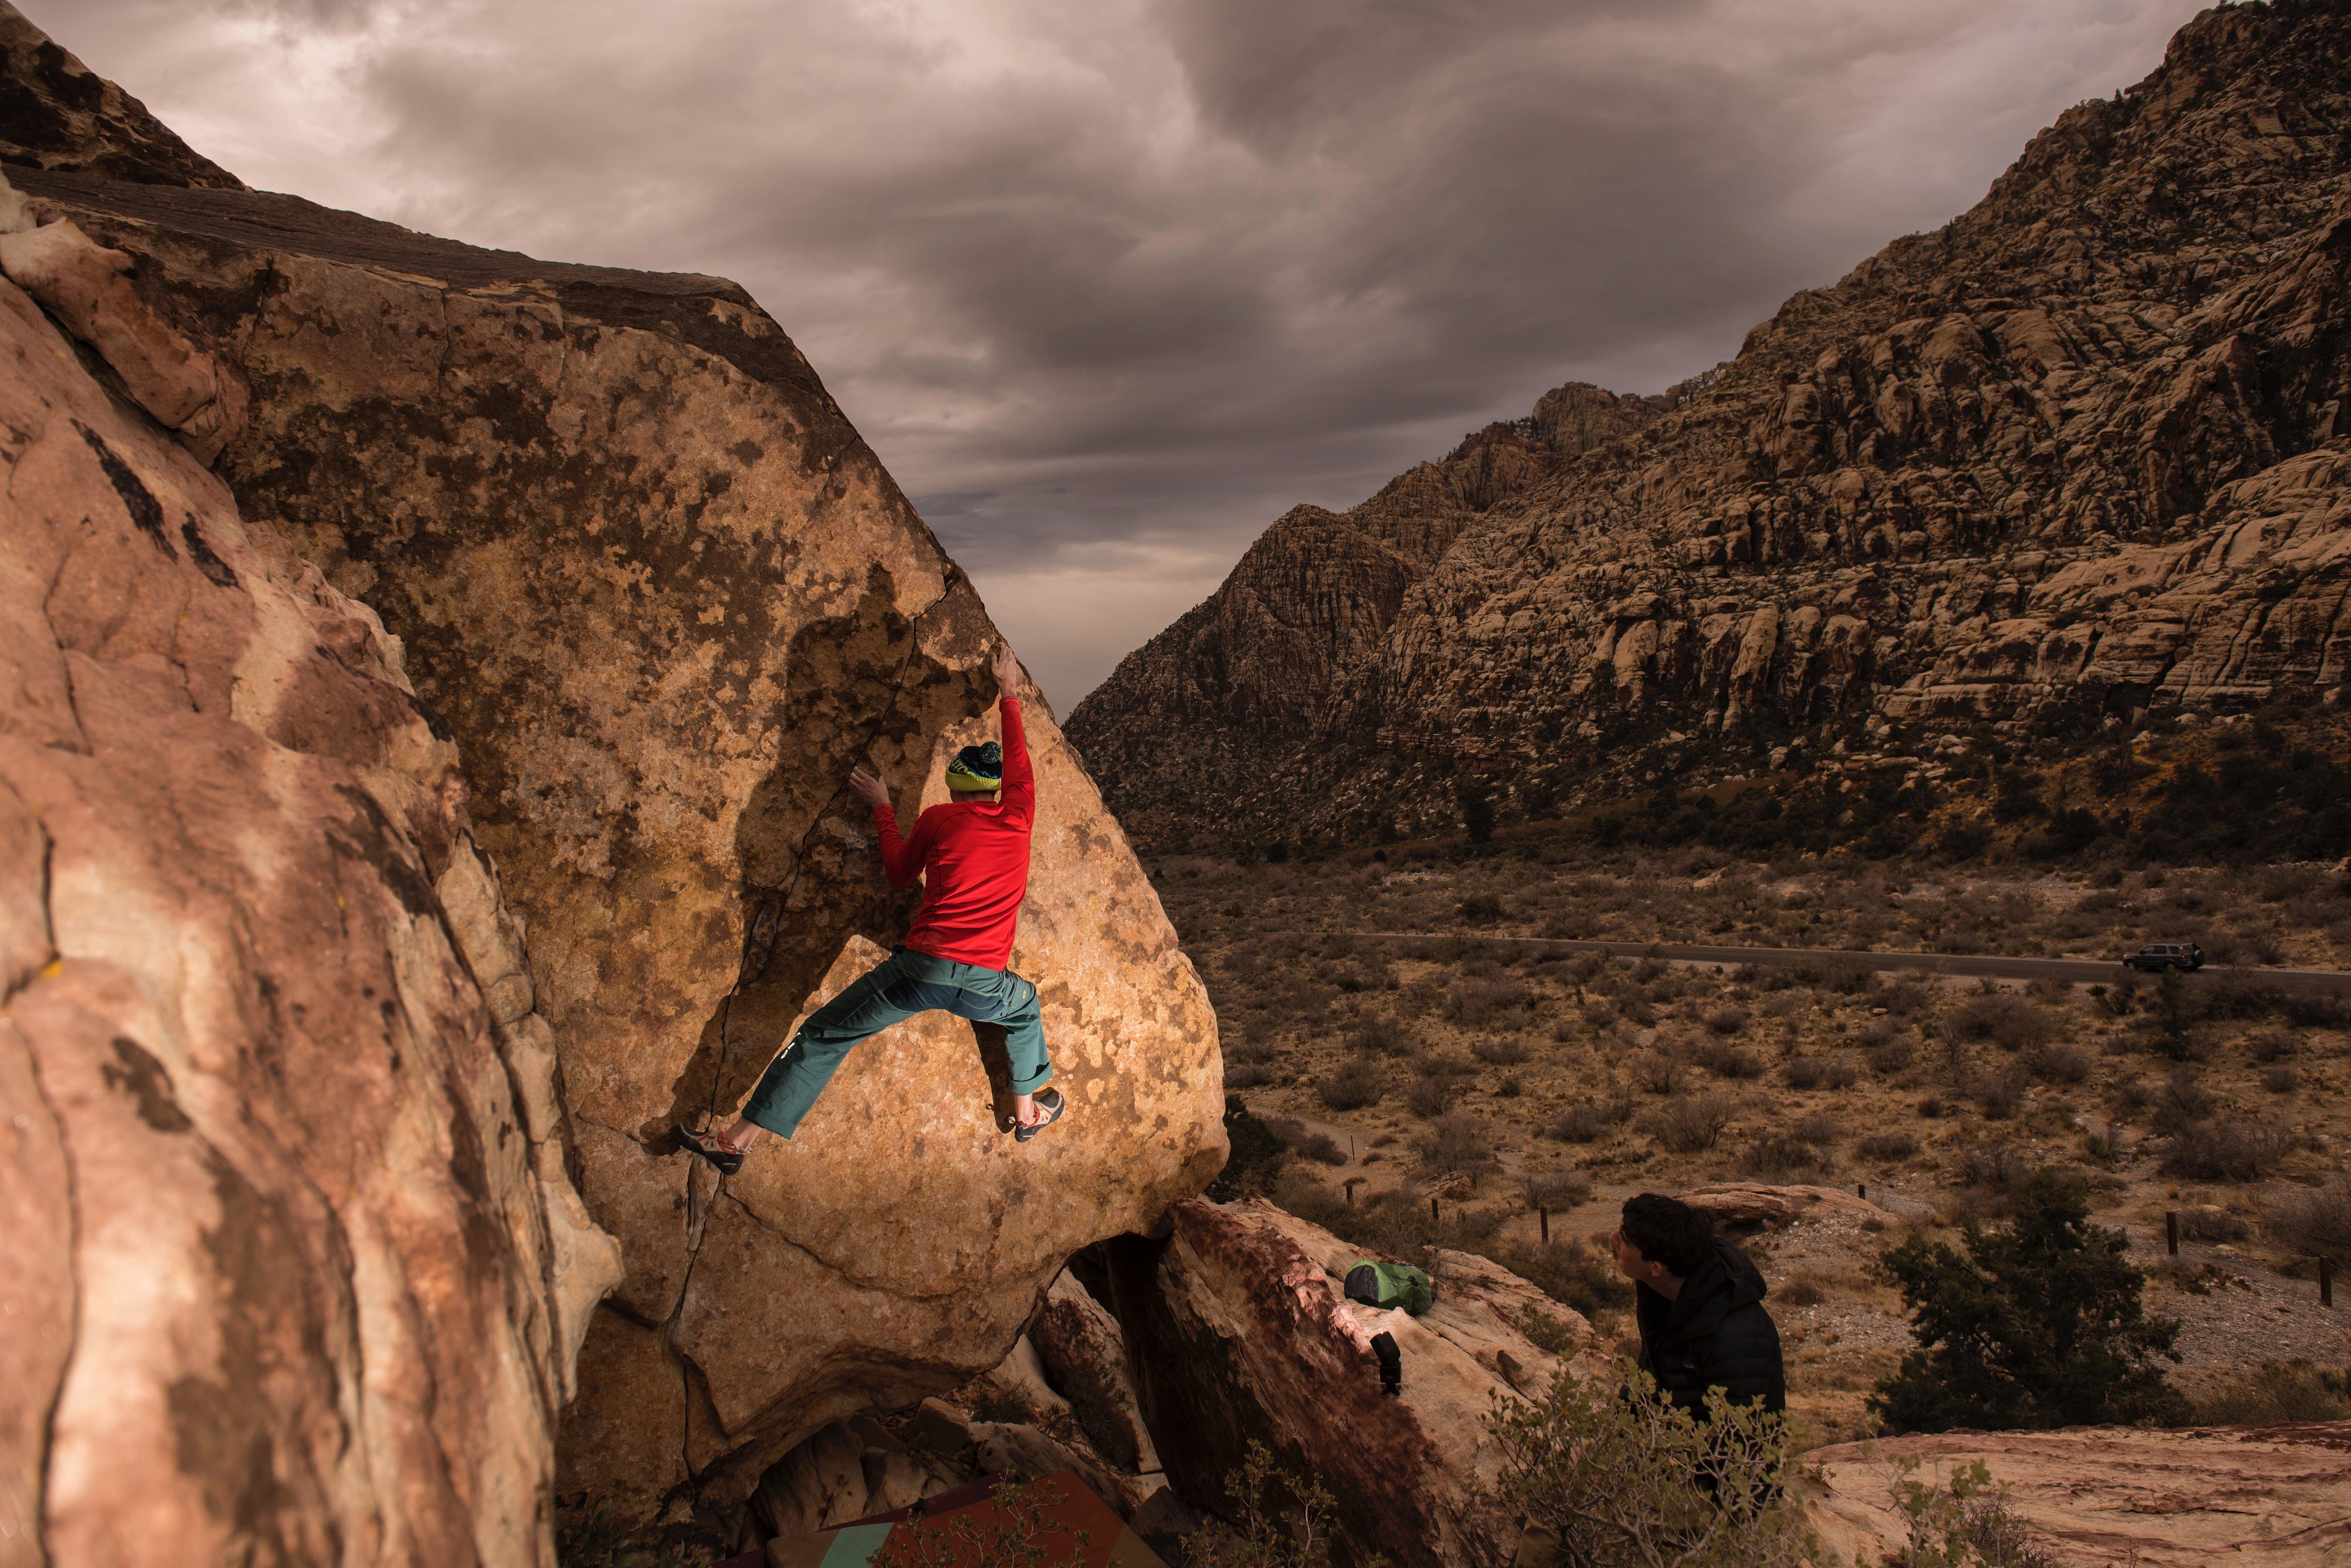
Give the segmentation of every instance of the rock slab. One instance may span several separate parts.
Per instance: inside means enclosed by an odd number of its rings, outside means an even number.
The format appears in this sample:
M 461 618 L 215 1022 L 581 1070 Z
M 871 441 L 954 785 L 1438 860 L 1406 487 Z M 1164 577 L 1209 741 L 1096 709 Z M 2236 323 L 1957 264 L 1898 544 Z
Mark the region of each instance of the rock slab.
M 228 490 L 145 412 L 100 387 L 58 324 L 15 283 L 0 282 L 0 1214 L 11 1270 L 0 1376 L 0 1563 L 54 1568 L 200 1561 L 553 1563 L 554 1430 L 591 1310 L 621 1276 L 617 1248 L 590 1219 L 568 1176 L 547 1019 L 536 1011 L 518 934 L 475 847 L 456 749 L 416 706 L 396 640 L 262 524 L 241 521 Z M 149 367 L 122 296 L 99 290 L 67 313 L 127 385 Z

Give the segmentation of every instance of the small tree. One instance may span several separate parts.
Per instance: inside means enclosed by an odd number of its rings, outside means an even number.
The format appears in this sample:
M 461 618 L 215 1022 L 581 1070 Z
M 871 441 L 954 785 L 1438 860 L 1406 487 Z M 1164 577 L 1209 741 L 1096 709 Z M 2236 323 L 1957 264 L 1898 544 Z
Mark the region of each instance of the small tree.
M 1496 824 L 1495 813 L 1485 787 L 1477 780 L 1465 779 L 1457 786 L 1457 797 L 1469 842 L 1481 845 L 1491 841 Z
M 1868 1403 L 1893 1431 L 1937 1431 L 1963 1427 L 1989 1429 L 2155 1422 L 2179 1418 L 2186 1402 L 2167 1382 L 2158 1359 L 2177 1360 L 2178 1322 L 2142 1315 L 2143 1274 L 2127 1262 L 2125 1234 L 2089 1223 L 2087 1197 L 2079 1182 L 2053 1172 L 2036 1172 L 2021 1180 L 2012 1193 L 2013 1219 L 2003 1230 L 1987 1233 L 1971 1221 L 1962 1232 L 1963 1252 L 1917 1237 L 1882 1254 L 1879 1265 L 1901 1291 L 1917 1344 Z
M 1278 1468 L 1264 1443 L 1252 1439 L 1239 1471 L 1226 1478 L 1225 1490 L 1233 1521 L 1212 1521 L 1185 1542 L 1191 1568 L 1330 1568 L 1333 1539 L 1332 1515 L 1336 1500 L 1319 1478 L 1310 1474 L 1301 1479 Z M 1385 1568 L 1386 1558 L 1352 1553 L 1354 1562 Z
M 1562 1372 L 1539 1401 L 1498 1396 L 1486 1423 L 1502 1450 L 1502 1492 L 1509 1506 L 1557 1536 L 1562 1562 L 1581 1568 L 1791 1568 L 1820 1560 L 1820 1551 L 1795 1511 L 1779 1502 L 1790 1476 L 1781 1417 L 1755 1405 L 1729 1406 L 1719 1390 L 1709 1394 L 1703 1418 L 1673 1406 L 1646 1374 L 1620 1361 L 1614 1376 L 1579 1381 Z

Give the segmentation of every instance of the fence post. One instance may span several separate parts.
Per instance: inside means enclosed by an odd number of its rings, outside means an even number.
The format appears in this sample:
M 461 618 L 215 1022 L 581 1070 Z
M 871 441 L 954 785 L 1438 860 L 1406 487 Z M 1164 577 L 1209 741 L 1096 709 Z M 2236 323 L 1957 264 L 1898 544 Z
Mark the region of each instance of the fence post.
M 2322 1307 L 2331 1309 L 2333 1305 L 2333 1265 L 2331 1258 L 2322 1255 L 2319 1260 L 2319 1280 L 2320 1303 Z
M 1549 1244 L 1549 1219 L 1547 1207 L 1539 1207 L 1538 1212 L 1540 1224 L 1541 1239 L 1543 1243 Z
M 1439 1223 L 1438 1199 L 1433 1196 L 1430 1199 L 1430 1206 L 1432 1224 Z
M 2165 1211 L 2168 1255 L 2177 1256 L 2179 1249 L 2179 1218 L 2176 1211 Z
M 1856 1183 L 1856 1189 L 1857 1197 L 1866 1202 L 1866 1183 Z

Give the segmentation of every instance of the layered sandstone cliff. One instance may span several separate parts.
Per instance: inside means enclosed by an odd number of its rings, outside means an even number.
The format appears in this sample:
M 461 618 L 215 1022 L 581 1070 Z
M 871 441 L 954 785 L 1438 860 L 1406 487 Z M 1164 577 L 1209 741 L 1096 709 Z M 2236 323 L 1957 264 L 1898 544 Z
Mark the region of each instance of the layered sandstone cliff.
M 842 786 L 859 760 L 881 769 L 906 810 L 944 797 L 944 758 L 993 729 L 987 612 L 786 335 L 742 290 L 719 279 L 573 267 L 472 248 L 214 178 L 153 137 L 133 147 L 129 107 L 94 130 L 74 117 L 94 82 L 0 4 L 12 93 L 51 109 L 26 144 L 0 148 L 37 220 L 66 220 L 136 263 L 120 286 L 207 352 L 240 406 L 221 439 L 179 428 L 249 517 L 266 520 L 292 570 L 382 615 L 484 861 L 477 897 L 502 898 L 528 955 L 496 972 L 543 1019 L 570 1168 L 596 1223 L 620 1241 L 626 1274 L 591 1319 L 561 1446 L 561 1495 L 611 1502 L 622 1519 L 746 1497 L 768 1462 L 840 1415 L 955 1385 L 1000 1359 L 1071 1249 L 1151 1222 L 1222 1165 L 1221 1091 L 1213 1013 L 1124 841 L 1041 702 L 1028 695 L 1041 807 L 1015 967 L 1036 980 L 1070 1115 L 1037 1144 L 1011 1142 L 998 1041 L 939 1018 L 905 1025 L 855 1056 L 793 1145 L 768 1144 L 726 1185 L 673 1149 L 671 1129 L 727 1114 L 803 1013 L 902 933 L 909 904 L 883 880 L 867 819 Z
M 1382 821 L 1448 821 L 1456 773 L 1536 800 L 1604 791 L 1658 767 L 1743 773 L 1793 737 L 1861 741 L 1865 729 L 1983 719 L 2076 724 L 2169 705 L 2230 707 L 2335 689 L 2351 674 L 2351 210 L 2342 181 L 2351 167 L 2351 16 L 2338 5 L 2208 11 L 2180 31 L 2158 69 L 2116 99 L 2083 103 L 2038 137 L 1977 207 L 1938 232 L 1898 239 L 1831 287 L 1803 291 L 1750 335 L 1736 358 L 1552 472 L 1501 482 L 1478 511 L 1425 466 L 1345 517 L 1295 511 L 1264 536 L 1215 597 L 1134 654 L 1071 715 L 1071 733 L 1108 779 L 1121 816 L 1146 837 L 1307 830 L 1361 838 Z M 1426 560 L 1393 545 L 1401 535 L 1436 546 Z

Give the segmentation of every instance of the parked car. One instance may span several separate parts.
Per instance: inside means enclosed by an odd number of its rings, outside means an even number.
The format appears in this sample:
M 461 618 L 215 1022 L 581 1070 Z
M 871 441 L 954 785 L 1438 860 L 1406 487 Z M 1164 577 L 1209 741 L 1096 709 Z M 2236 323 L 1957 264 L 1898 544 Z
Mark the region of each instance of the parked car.
M 2193 970 L 2199 968 L 2205 960 L 2202 949 L 2194 943 L 2167 942 L 2147 944 L 2123 960 L 2124 966 L 2147 971 L 2158 971 L 2168 968 Z

